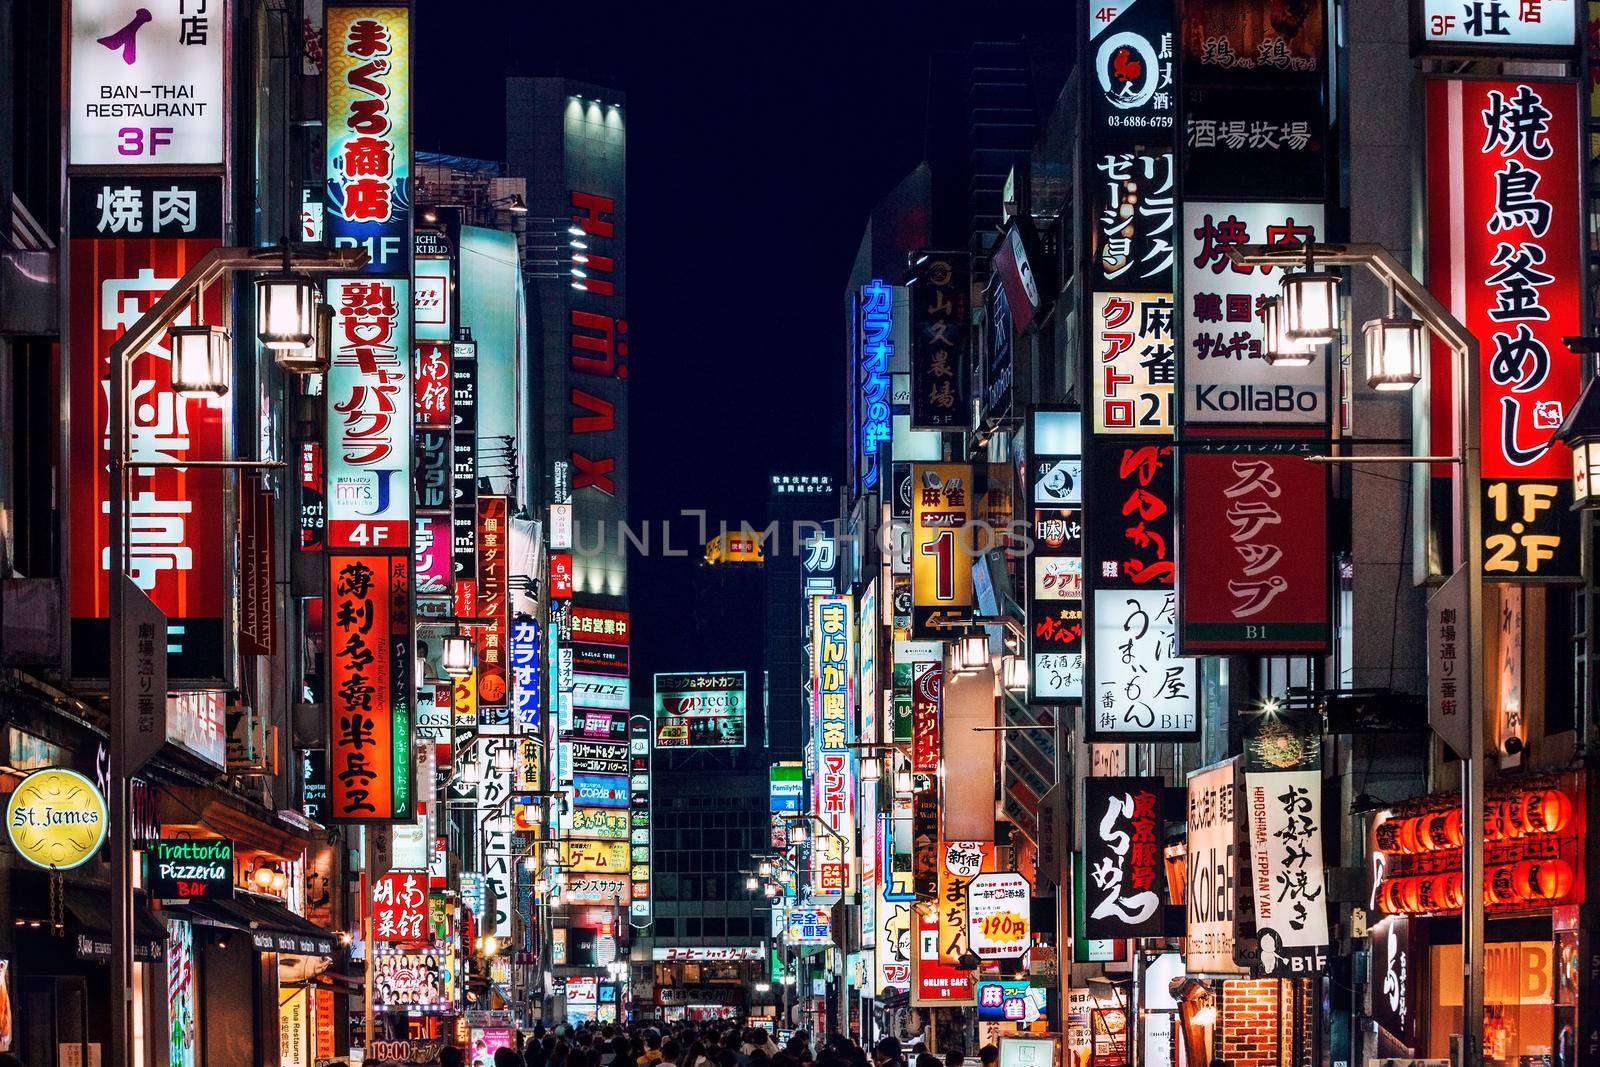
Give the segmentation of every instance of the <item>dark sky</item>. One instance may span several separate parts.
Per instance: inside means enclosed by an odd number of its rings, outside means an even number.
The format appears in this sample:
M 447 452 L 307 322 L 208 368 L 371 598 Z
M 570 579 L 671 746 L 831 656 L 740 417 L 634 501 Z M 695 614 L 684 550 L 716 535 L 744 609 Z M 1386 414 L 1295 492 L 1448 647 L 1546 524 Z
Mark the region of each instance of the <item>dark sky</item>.
M 843 291 L 869 209 L 922 158 L 929 55 L 970 41 L 1068 29 L 1076 6 L 1063 0 L 994 0 L 964 4 L 924 0 L 821 0 L 702 3 L 697 0 L 570 0 L 566 3 L 495 0 L 418 0 L 416 23 L 415 105 L 418 148 L 499 160 L 505 157 L 503 78 L 507 75 L 562 75 L 623 89 L 628 95 L 629 292 L 633 513 L 636 518 L 666 518 L 685 506 L 760 525 L 769 469 L 843 470 Z M 637 613 L 641 591 L 664 593 L 685 579 L 672 568 L 646 564 L 633 583 Z

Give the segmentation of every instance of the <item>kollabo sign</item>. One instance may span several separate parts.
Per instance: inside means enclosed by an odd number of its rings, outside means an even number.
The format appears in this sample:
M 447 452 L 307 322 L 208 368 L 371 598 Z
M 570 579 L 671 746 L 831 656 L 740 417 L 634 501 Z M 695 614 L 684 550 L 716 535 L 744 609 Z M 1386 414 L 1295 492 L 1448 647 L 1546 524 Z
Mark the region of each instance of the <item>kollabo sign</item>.
M 81 774 L 61 768 L 50 768 L 35 772 L 24 779 L 12 794 L 6 810 L 7 835 L 12 845 L 23 858 L 38 867 L 59 871 L 78 867 L 95 855 L 108 833 L 108 813 L 105 799 L 93 783 Z
M 147 890 L 154 899 L 164 901 L 184 901 L 198 899 L 231 898 L 233 894 L 234 842 L 222 839 L 162 839 L 151 844 L 147 853 Z
M 223 160 L 225 38 L 229 21 L 226 3 L 192 3 L 187 0 L 75 0 L 71 5 L 71 56 L 69 130 L 69 157 L 73 165 L 221 164 Z

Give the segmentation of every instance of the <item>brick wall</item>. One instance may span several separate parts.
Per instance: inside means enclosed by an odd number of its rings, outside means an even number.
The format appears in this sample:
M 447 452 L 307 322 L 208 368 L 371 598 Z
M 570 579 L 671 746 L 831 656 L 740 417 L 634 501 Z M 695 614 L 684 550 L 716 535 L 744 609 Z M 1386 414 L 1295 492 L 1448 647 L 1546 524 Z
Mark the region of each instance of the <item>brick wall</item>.
M 1274 979 L 1230 980 L 1223 983 L 1218 1031 L 1216 1036 L 1217 1056 L 1230 1067 L 1280 1067 L 1284 1062 L 1279 1050 L 1292 1047 L 1293 999 L 1287 984 Z

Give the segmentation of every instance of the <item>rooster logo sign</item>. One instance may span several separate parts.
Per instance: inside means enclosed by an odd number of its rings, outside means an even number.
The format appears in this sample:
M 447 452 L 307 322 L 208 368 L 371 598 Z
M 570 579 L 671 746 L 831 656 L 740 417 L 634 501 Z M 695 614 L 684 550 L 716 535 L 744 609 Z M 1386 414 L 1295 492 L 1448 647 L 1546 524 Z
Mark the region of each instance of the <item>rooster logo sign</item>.
M 1097 69 L 1100 86 L 1105 99 L 1116 109 L 1128 111 L 1138 109 L 1149 102 L 1158 89 L 1160 64 L 1154 48 L 1143 36 L 1130 32 L 1112 34 L 1101 45 L 1097 54 Z

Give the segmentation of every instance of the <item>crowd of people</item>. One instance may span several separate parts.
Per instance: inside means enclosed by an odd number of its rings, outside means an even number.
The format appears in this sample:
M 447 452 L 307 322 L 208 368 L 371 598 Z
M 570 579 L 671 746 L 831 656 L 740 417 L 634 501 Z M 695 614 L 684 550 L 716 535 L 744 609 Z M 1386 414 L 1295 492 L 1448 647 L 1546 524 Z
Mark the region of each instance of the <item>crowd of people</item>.
M 664 1029 L 646 1027 L 632 1029 L 609 1024 L 561 1025 L 548 1030 L 541 1024 L 530 1034 L 518 1033 L 515 1046 L 496 1049 L 491 1064 L 466 1064 L 462 1049 L 446 1047 L 440 1057 L 440 1067 L 968 1067 L 965 1050 L 955 1049 L 936 1056 L 917 1045 L 906 1049 L 896 1037 L 883 1037 L 867 1052 L 855 1039 L 834 1033 L 814 1043 L 804 1031 L 798 1031 L 780 1046 L 769 1029 L 720 1022 L 682 1024 Z M 997 1067 L 998 1051 L 992 1044 L 980 1048 L 976 1067 Z

